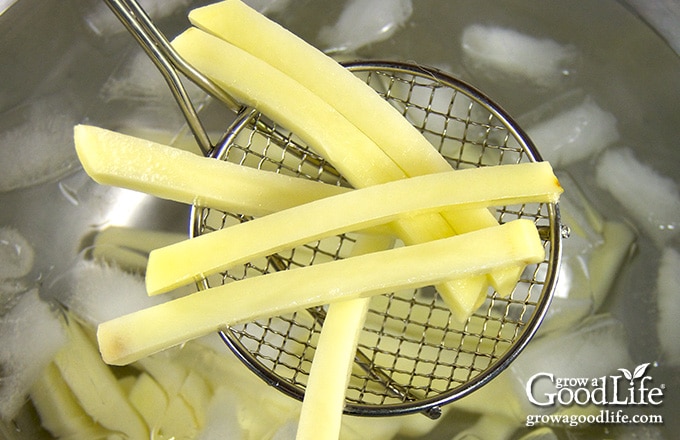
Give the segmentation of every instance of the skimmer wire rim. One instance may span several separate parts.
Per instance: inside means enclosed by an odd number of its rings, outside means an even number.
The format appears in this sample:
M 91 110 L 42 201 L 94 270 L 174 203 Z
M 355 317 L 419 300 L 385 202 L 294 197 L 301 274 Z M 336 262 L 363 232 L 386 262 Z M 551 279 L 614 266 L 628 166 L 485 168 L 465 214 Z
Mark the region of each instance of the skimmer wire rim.
M 450 403 L 471 393 L 488 383 L 507 367 L 521 352 L 535 334 L 546 314 L 556 285 L 559 266 L 561 261 L 562 231 L 558 204 L 546 204 L 549 224 L 539 227 L 544 242 L 549 243 L 547 254 L 547 268 L 542 288 L 529 319 L 522 325 L 520 332 L 503 354 L 497 357 L 488 367 L 460 385 L 429 397 L 412 399 L 410 396 L 402 402 L 377 404 L 346 401 L 344 412 L 349 415 L 368 416 L 394 416 L 421 412 L 431 418 L 437 418 L 441 413 L 441 406 Z M 528 136 L 500 106 L 474 87 L 439 70 L 408 63 L 388 61 L 358 62 L 344 63 L 347 68 L 355 73 L 382 72 L 392 75 L 410 75 L 432 81 L 443 87 L 449 87 L 467 96 L 488 111 L 516 139 L 528 161 L 542 161 L 541 156 Z M 262 363 L 241 341 L 238 335 L 228 327 L 219 332 L 225 343 L 242 362 L 265 382 L 291 397 L 302 400 L 304 396 L 304 387 L 281 376 Z M 223 161 L 234 138 L 245 130 L 252 130 L 253 121 L 259 120 L 259 113 L 251 108 L 244 108 L 210 156 Z M 190 233 L 191 237 L 203 234 L 201 224 L 205 208 L 192 206 L 190 216 Z M 208 288 L 207 280 L 197 282 L 198 289 Z

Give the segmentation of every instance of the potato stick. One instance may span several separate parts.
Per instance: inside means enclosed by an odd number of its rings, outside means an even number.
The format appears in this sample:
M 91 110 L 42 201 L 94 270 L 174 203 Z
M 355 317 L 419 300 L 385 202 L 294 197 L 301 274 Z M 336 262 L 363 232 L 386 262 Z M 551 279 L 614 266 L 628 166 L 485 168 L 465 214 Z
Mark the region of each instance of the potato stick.
M 148 255 L 151 250 L 169 245 L 186 239 L 186 234 L 133 228 L 120 226 L 109 226 L 96 233 L 91 250 L 93 259 L 115 264 L 124 269 L 144 274 L 148 261 Z
M 92 126 L 79 125 L 74 128 L 74 137 L 77 154 L 86 172 L 97 182 L 147 193 L 161 198 L 243 214 L 257 216 L 264 215 L 314 200 L 348 191 L 348 189 L 304 179 L 249 168 L 226 162 L 200 156 L 168 146 Z
M 196 28 L 191 28 L 178 36 L 172 43 L 175 49 L 191 64 L 241 101 L 256 108 L 293 131 L 309 145 L 329 160 L 354 187 L 360 188 L 407 177 L 404 173 L 382 150 L 338 112 L 305 87 L 265 62 L 222 40 Z M 411 243 L 419 243 L 427 240 L 452 236 L 455 232 L 439 213 L 399 222 L 402 240 Z M 476 299 L 485 286 L 474 284 L 471 280 L 465 284 L 436 286 L 438 291 L 448 304 L 458 304 L 460 297 Z M 427 237 L 418 237 L 418 231 L 427 231 Z M 465 286 L 469 290 L 461 291 Z M 459 311 L 465 310 L 458 306 Z
M 486 209 L 467 210 L 463 213 L 448 211 L 442 212 L 442 215 L 449 224 L 454 225 L 453 227 L 457 233 L 461 234 L 484 228 L 498 225 L 496 218 Z M 523 271 L 523 267 L 519 266 L 517 267 L 509 267 L 504 269 L 496 270 L 488 276 L 490 283 L 501 297 L 508 297 L 512 292 Z
M 174 39 L 172 45 L 182 57 L 205 75 L 211 78 L 241 102 L 251 105 L 283 126 L 292 131 L 331 163 L 354 187 L 365 186 L 406 177 L 403 171 L 364 134 L 324 101 L 294 80 L 263 61 L 228 43 L 196 28 L 189 28 Z
M 497 205 L 554 201 L 562 191 L 548 162 L 541 162 L 468 169 L 427 175 L 385 183 L 318 200 L 167 246 L 151 251 L 146 272 L 146 287 L 149 294 L 162 293 L 203 277 L 242 263 L 332 235 L 359 230 L 396 220 L 405 215 L 412 216 L 449 208 L 466 209 Z
M 314 355 L 306 387 L 298 426 L 296 439 L 338 439 L 346 393 L 358 342 L 371 298 L 367 297 L 333 303 L 329 305 Z M 393 242 L 386 237 L 360 236 L 352 249 L 352 257 L 391 248 Z
M 277 272 L 232 282 L 110 320 L 99 325 L 97 334 L 102 358 L 109 364 L 124 365 L 154 353 L 228 326 L 343 300 L 348 300 L 386 293 L 406 288 L 416 288 L 443 282 L 450 279 L 483 274 L 494 268 L 515 264 L 529 264 L 544 261 L 545 252 L 536 227 L 531 221 L 519 219 L 500 226 L 412 246 L 407 246 L 312 266 Z
M 350 122 L 369 137 L 398 164 L 412 169 L 406 173 L 410 176 L 451 170 L 450 165 L 439 153 L 401 114 L 370 87 L 333 59 L 265 16 L 238 0 L 225 0 L 194 9 L 189 14 L 189 21 L 199 28 L 245 51 L 275 68 L 299 83 L 334 108 Z
M 64 380 L 54 363 L 50 363 L 39 376 L 31 388 L 31 400 L 40 418 L 40 424 L 56 438 L 75 438 L 80 435 L 84 438 L 104 438 L 111 433 L 93 421 L 91 416 L 86 413 Z
M 129 438 L 149 438 L 149 432 L 142 418 L 130 404 L 125 393 L 119 384 L 114 374 L 101 360 L 93 343 L 74 318 L 69 317 L 67 329 L 70 341 L 55 356 L 54 363 L 75 397 L 83 408 L 98 424 L 111 431 L 120 433 Z
M 226 0 L 192 10 L 189 14 L 189 20 L 196 26 L 238 47 L 269 64 L 298 82 L 329 104 L 366 135 L 410 177 L 452 170 L 451 166 L 444 158 L 417 129 L 407 122 L 400 112 L 376 93 L 373 89 L 331 58 L 294 34 L 238 0 Z M 463 213 L 458 211 L 447 213 L 443 216 L 457 234 L 473 230 L 498 225 L 497 220 L 490 211 L 483 209 Z M 502 272 L 490 274 L 490 283 L 503 295 L 510 294 L 521 274 L 523 268 L 511 268 Z
M 128 249 L 139 252 L 141 254 L 148 254 L 151 250 L 172 244 L 186 239 L 186 234 L 147 229 L 119 226 L 109 226 L 99 231 L 95 236 L 93 246 L 94 246 L 93 253 L 96 258 L 97 254 L 97 246 L 115 246 Z

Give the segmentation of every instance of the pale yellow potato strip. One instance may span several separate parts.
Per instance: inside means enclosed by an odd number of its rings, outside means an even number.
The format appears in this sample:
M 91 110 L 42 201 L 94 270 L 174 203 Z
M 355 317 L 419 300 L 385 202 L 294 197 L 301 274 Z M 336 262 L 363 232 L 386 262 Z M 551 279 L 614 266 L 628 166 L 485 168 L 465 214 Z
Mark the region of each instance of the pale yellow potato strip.
M 229 43 L 196 28 L 190 28 L 175 39 L 172 44 L 181 56 L 240 101 L 252 106 L 294 132 L 311 147 L 333 164 L 352 186 L 360 188 L 408 177 L 401 168 L 362 132 L 331 106 L 298 82 L 261 60 Z M 409 244 L 451 236 L 456 233 L 440 214 L 428 214 L 423 217 L 414 218 L 399 222 L 400 238 Z M 448 304 L 457 304 L 460 298 L 477 297 L 485 286 L 466 283 L 468 290 L 462 291 L 461 286 L 445 285 L 436 287 Z M 426 230 L 426 236 L 419 235 Z
M 447 209 L 471 209 L 488 206 L 555 201 L 562 190 L 548 162 L 505 165 L 445 172 L 404 179 L 373 186 L 318 200 L 154 250 L 150 253 L 146 273 L 146 287 L 149 294 L 162 293 L 238 264 L 336 234 L 364 229 L 410 216 Z
M 102 362 L 95 346 L 74 318 L 70 317 L 68 323 L 67 330 L 70 341 L 55 355 L 54 363 L 77 400 L 84 409 L 98 424 L 111 431 L 120 433 L 129 438 L 149 438 L 149 432 L 141 416 L 131 405 L 112 371 Z
M 297 440 L 310 439 L 318 440 L 339 438 L 346 392 L 356 352 L 359 337 L 361 333 L 371 298 L 367 297 L 333 303 L 329 305 L 314 355 L 307 382 L 297 430 Z M 386 237 L 364 235 L 359 237 L 352 250 L 352 256 L 367 254 L 392 247 L 392 240 Z
M 370 87 L 334 60 L 299 37 L 238 0 L 225 0 L 194 9 L 189 14 L 189 19 L 195 26 L 216 36 L 240 48 L 284 73 L 329 104 L 378 145 L 392 160 L 403 168 L 409 176 L 452 170 L 450 166 L 439 153 L 401 114 Z
M 97 335 L 101 354 L 106 363 L 120 365 L 127 364 L 154 353 L 228 326 L 343 300 L 348 300 L 440 283 L 450 279 L 483 274 L 492 269 L 509 265 L 537 263 L 544 260 L 545 252 L 536 227 L 531 221 L 520 219 L 495 227 L 417 245 L 402 247 L 341 260 L 258 276 L 229 283 L 116 318 L 99 325 Z M 466 253 L 465 249 L 476 249 Z
M 199 28 L 209 32 L 260 59 L 294 79 L 329 104 L 367 136 L 410 177 L 452 170 L 451 166 L 420 132 L 407 121 L 399 111 L 381 97 L 369 86 L 334 60 L 300 38 L 239 0 L 225 0 L 192 10 L 189 14 L 190 21 Z M 498 225 L 497 221 L 491 212 L 483 208 L 473 212 L 446 212 L 444 218 L 457 234 L 473 230 Z M 522 268 L 511 268 L 502 272 L 490 274 L 490 283 L 503 295 L 509 294 L 519 278 Z
M 355 188 L 407 177 L 405 173 L 366 136 L 338 112 L 316 95 L 293 79 L 252 55 L 218 38 L 196 28 L 189 28 L 174 39 L 172 45 L 183 58 L 241 102 L 251 105 L 297 135 L 311 147 L 326 158 Z
M 66 383 L 54 363 L 50 363 L 42 372 L 32 386 L 30 395 L 32 402 L 40 418 L 40 424 L 56 438 L 76 438 L 77 434 L 84 438 L 105 438 L 110 432 L 94 422 L 91 416 L 86 413 Z
M 99 183 L 139 191 L 165 199 L 248 215 L 260 216 L 318 199 L 348 191 L 347 188 L 250 168 L 227 162 L 204 157 L 172 147 L 93 126 L 77 125 L 74 129 L 75 148 L 80 161 L 88 175 Z

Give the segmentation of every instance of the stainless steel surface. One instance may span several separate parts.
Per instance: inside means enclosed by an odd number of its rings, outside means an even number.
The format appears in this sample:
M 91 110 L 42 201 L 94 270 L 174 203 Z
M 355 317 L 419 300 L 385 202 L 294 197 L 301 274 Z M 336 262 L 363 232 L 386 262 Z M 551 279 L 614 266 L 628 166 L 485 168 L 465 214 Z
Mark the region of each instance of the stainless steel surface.
M 104 86 L 141 50 L 121 28 L 119 33 L 95 33 L 90 17 L 99 1 L 73 0 L 24 0 L 0 4 L 0 79 L 0 134 L 0 165 L 10 163 L 30 178 L 0 192 L 0 225 L 15 227 L 35 248 L 35 262 L 27 280 L 42 287 L 68 269 L 89 244 L 91 235 L 109 224 L 186 232 L 187 207 L 97 186 L 81 172 L 70 146 L 70 126 L 83 121 L 108 128 L 137 133 L 150 128 L 149 135 L 171 132 L 178 138 L 186 136 L 187 128 L 176 129 L 184 120 L 173 99 L 149 98 L 149 90 L 115 98 L 103 92 Z M 640 158 L 677 182 L 680 151 L 678 144 L 680 120 L 676 102 L 680 101 L 680 57 L 656 31 L 620 2 L 580 0 L 535 2 L 527 0 L 469 2 L 420 0 L 414 4 L 411 20 L 389 39 L 359 49 L 356 55 L 361 58 L 412 60 L 441 67 L 483 90 L 512 115 L 522 115 L 572 89 L 582 89 L 615 115 L 620 136 L 615 146 L 630 146 Z M 460 35 L 466 24 L 474 22 L 503 25 L 570 44 L 579 52 L 578 64 L 557 88 L 537 89 L 528 83 L 498 83 L 467 71 L 460 46 Z M 602 307 L 622 321 L 628 336 L 627 345 L 634 364 L 659 361 L 654 379 L 666 385 L 666 397 L 660 411 L 666 422 L 651 434 L 671 438 L 680 427 L 676 414 L 680 406 L 680 378 L 677 367 L 666 364 L 660 352 L 660 338 L 673 339 L 676 335 L 657 335 L 654 293 L 660 250 L 648 235 L 639 230 L 636 254 L 624 268 Z M 285 13 L 272 13 L 277 20 L 312 43 L 322 45 L 317 33 L 337 17 L 345 3 L 332 1 L 289 2 Z M 596 207 L 610 219 L 629 219 L 625 208 L 595 184 L 593 159 L 566 167 Z M 627 426 L 576 428 L 562 426 L 557 429 L 558 439 L 640 437 L 641 430 Z M 0 432 L 12 439 L 45 438 L 30 410 Z M 463 411 L 455 411 L 445 418 L 429 438 L 449 439 L 476 419 Z M 174 35 L 186 26 L 184 6 L 170 15 L 155 18 L 166 35 Z M 222 133 L 227 115 L 205 121 L 210 132 Z M 57 119 L 47 118 L 45 113 L 32 113 L 30 104 L 39 102 Z M 49 126 L 48 141 L 31 135 Z M 48 152 L 60 152 L 45 164 L 40 161 Z M 214 104 L 200 102 L 199 109 L 216 110 Z M 57 97 L 61 105 L 56 112 L 49 98 Z M 574 358 L 574 364 L 593 360 Z M 493 402 L 484 412 L 492 415 Z M 16 130 L 23 120 L 27 128 Z M 670 244 L 678 246 L 677 236 Z

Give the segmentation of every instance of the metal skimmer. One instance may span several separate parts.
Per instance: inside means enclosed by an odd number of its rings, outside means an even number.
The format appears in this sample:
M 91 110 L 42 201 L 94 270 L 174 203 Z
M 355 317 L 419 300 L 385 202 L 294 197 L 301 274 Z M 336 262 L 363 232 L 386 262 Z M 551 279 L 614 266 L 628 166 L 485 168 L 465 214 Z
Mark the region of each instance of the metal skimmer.
M 440 407 L 472 392 L 488 382 L 507 367 L 532 338 L 545 315 L 555 287 L 561 252 L 562 229 L 557 206 L 552 203 L 502 207 L 495 212 L 500 223 L 519 218 L 531 218 L 539 227 L 546 250 L 546 261 L 528 267 L 511 295 L 502 299 L 491 289 L 483 306 L 463 324 L 455 322 L 433 287 L 398 292 L 372 298 L 366 322 L 360 338 L 346 399 L 345 413 L 356 415 L 379 416 L 422 412 L 433 419 L 441 415 Z M 476 89 L 439 71 L 409 64 L 389 62 L 360 62 L 345 65 L 405 115 L 456 169 L 542 160 L 531 141 L 505 112 Z M 237 108 L 238 116 L 216 147 L 206 144 L 207 136 L 179 80 L 178 71 L 235 110 L 237 106 L 233 100 L 214 88 L 209 80 L 182 63 L 135 1 L 106 0 L 165 75 L 199 143 L 214 158 L 266 170 L 342 185 L 347 184 L 330 164 L 311 150 L 292 133 L 251 108 Z M 267 382 L 288 395 L 302 399 L 326 309 L 321 307 L 224 329 L 220 334 L 225 342 L 246 365 Z M 197 286 L 202 289 L 247 277 L 335 260 L 347 256 L 355 239 L 352 234 L 344 234 L 295 248 L 204 279 Z M 191 210 L 191 236 L 197 236 L 250 219 L 238 214 L 195 206 Z

